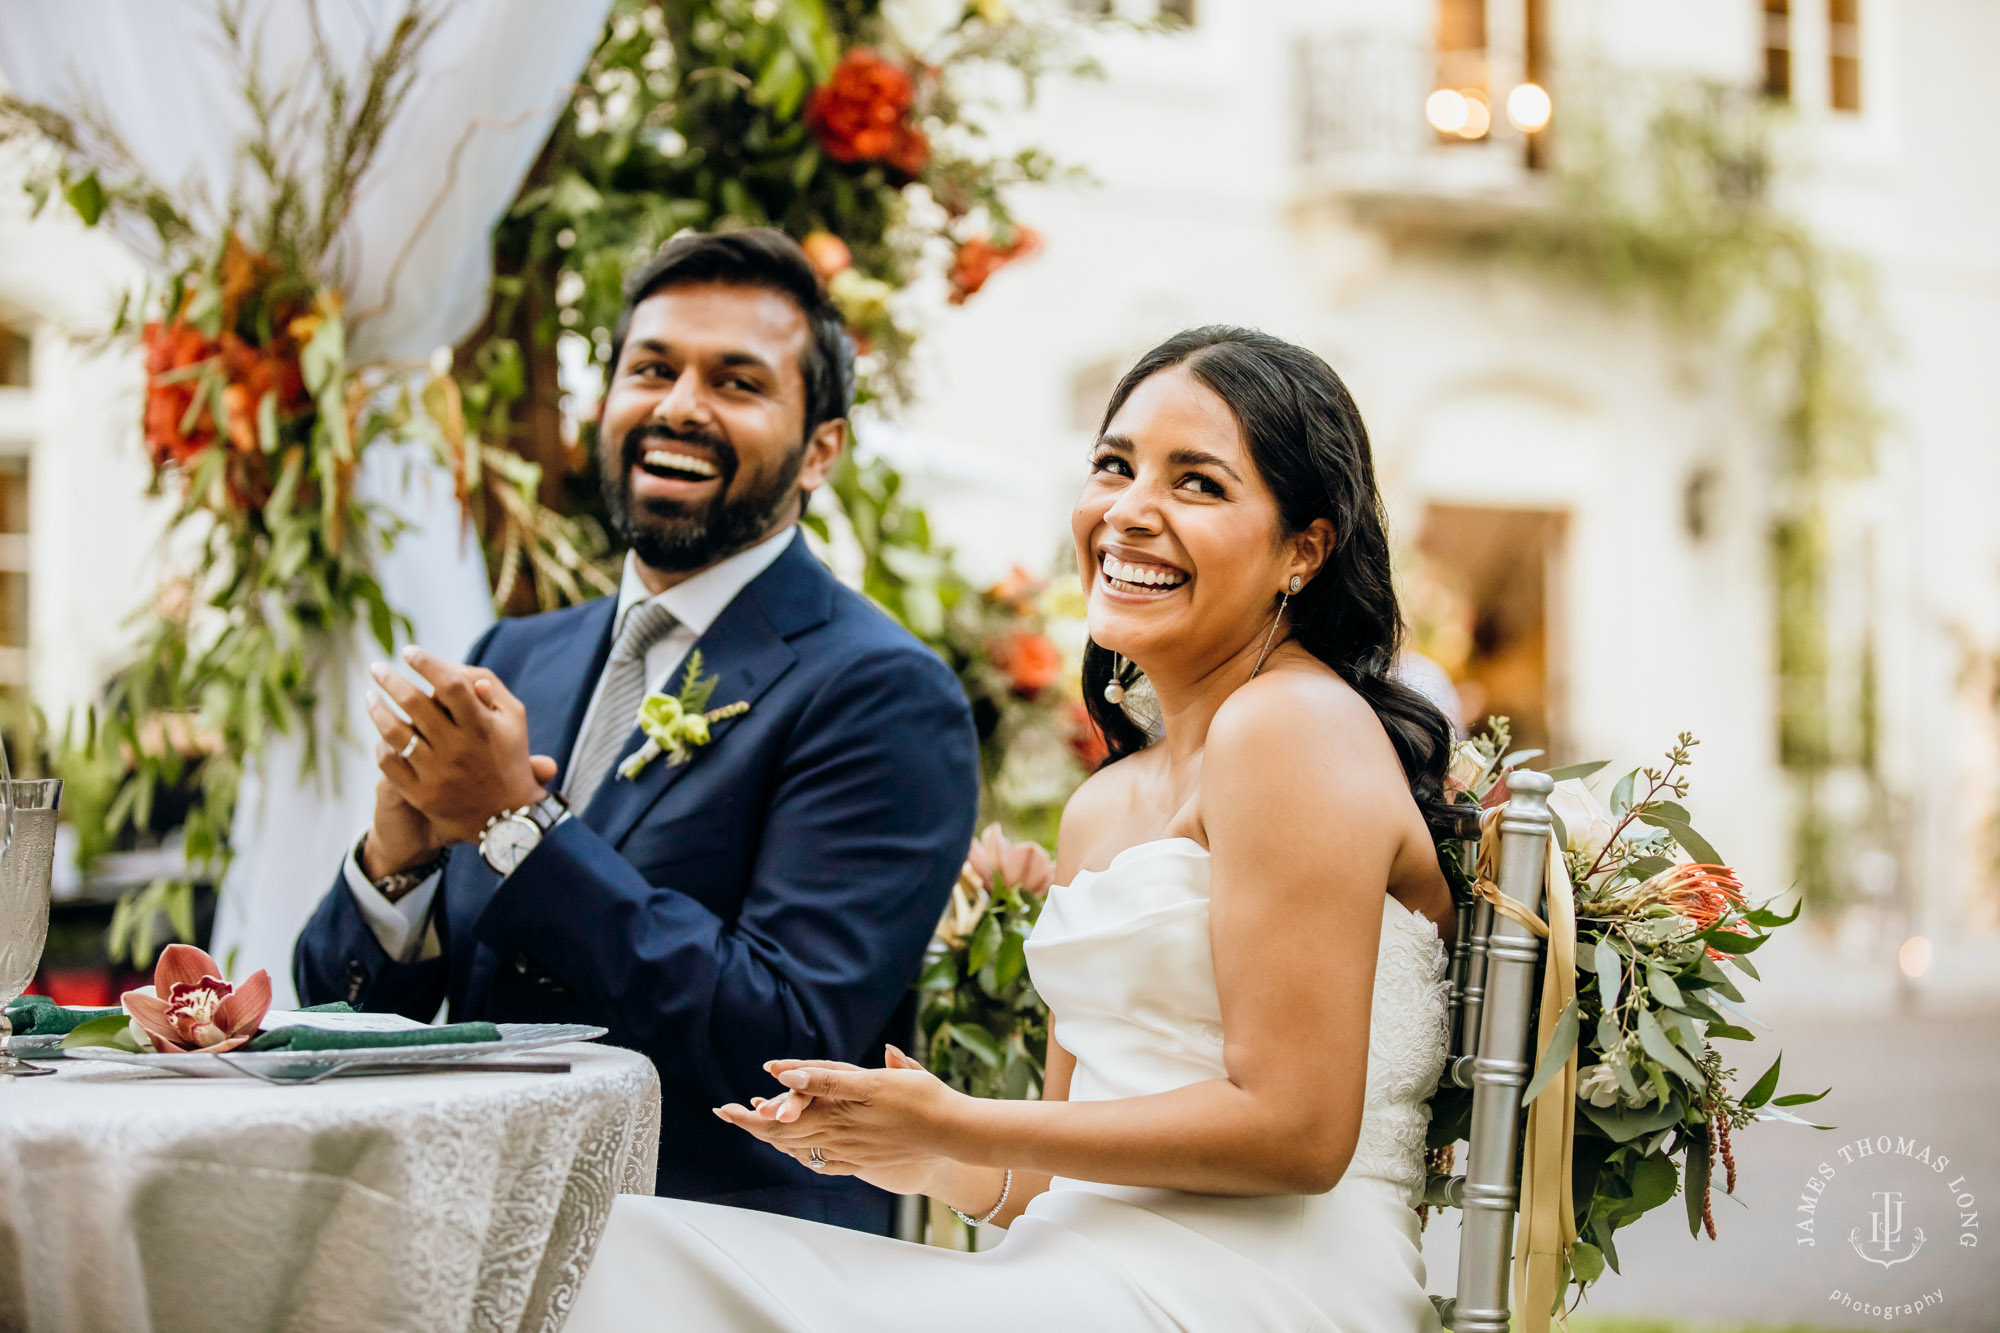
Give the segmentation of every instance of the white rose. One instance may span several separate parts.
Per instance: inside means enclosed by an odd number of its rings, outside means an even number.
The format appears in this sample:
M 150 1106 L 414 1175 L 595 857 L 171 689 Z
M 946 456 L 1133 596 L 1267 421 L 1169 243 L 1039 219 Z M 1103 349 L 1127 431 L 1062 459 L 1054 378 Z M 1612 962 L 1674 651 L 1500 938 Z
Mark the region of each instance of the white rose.
M 1609 812 L 1581 780 L 1572 778 L 1558 782 L 1549 798 L 1550 807 L 1560 821 L 1567 836 L 1566 851 L 1592 862 L 1599 856 L 1610 839 L 1616 824 Z
M 1577 1098 L 1600 1108 L 1608 1108 L 1616 1104 L 1619 1099 L 1619 1087 L 1611 1066 L 1607 1063 L 1600 1063 L 1583 1070 L 1578 1080 Z
M 921 53 L 962 19 L 965 6 L 964 0 L 884 0 L 880 12 L 901 45 L 912 54 Z
M 1472 791 L 1475 783 L 1487 767 L 1482 759 L 1470 745 L 1459 743 L 1454 749 L 1448 775 L 1467 791 Z

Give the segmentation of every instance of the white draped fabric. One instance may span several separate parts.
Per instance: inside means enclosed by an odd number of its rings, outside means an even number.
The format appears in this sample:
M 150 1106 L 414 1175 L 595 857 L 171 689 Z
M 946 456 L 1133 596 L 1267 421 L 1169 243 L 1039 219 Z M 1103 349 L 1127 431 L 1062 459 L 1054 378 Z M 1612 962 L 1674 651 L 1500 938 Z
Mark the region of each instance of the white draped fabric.
M 610 0 L 462 0 L 429 6 L 442 19 L 418 57 L 414 84 L 333 247 L 330 266 L 346 293 L 352 357 L 422 358 L 469 335 L 488 305 L 489 232 L 512 198 L 595 44 Z M 99 114 L 151 179 L 209 203 L 194 219 L 205 232 L 218 230 L 251 118 L 226 59 L 211 0 L 132 4 L 119 0 L 0 5 L 0 69 L 17 95 L 66 111 Z M 341 699 L 348 724 L 344 739 L 322 734 L 327 756 L 317 777 L 301 778 L 303 739 L 281 737 L 268 747 L 264 772 L 246 781 L 236 823 L 237 859 L 223 890 L 213 951 L 239 976 L 262 966 L 272 973 L 280 1008 L 292 1004 L 289 961 L 293 940 L 373 806 L 374 769 L 364 712 L 365 664 L 381 650 L 363 630 L 351 659 L 324 684 L 319 724 L 329 734 Z M 442 653 L 459 654 L 492 619 L 478 544 L 462 535 L 449 481 L 418 447 L 398 445 L 371 455 L 357 484 L 361 494 L 393 509 L 412 526 L 377 563 L 388 601 L 411 619 L 417 640 Z M 311 179 L 325 99 L 310 53 L 314 24 L 354 84 L 405 9 L 408 0 L 251 0 L 246 12 L 268 88 L 286 92 L 285 116 L 300 116 L 299 157 Z M 159 259 L 143 226 L 122 233 L 143 259 Z
M 331 1080 L 308 1089 L 269 1087 L 246 1078 L 192 1078 L 105 1062 L 61 1061 L 55 1078 L 0 1081 L 0 1329 L 132 1333 L 436 1333 L 445 1329 L 551 1333 L 560 1328 L 617 1196 L 652 1193 L 657 1165 L 660 1087 L 652 1062 L 634 1052 L 580 1043 L 536 1053 L 570 1061 L 571 1073 L 456 1072 Z

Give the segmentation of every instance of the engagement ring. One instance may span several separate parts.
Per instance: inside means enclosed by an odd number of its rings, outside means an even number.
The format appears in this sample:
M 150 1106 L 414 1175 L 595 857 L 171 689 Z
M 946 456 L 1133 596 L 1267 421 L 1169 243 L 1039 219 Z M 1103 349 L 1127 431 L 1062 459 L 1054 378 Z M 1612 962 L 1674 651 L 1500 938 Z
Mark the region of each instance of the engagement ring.
M 828 1164 L 822 1153 L 821 1148 L 814 1147 L 810 1150 L 808 1166 L 815 1171 L 824 1171 Z
M 413 732 L 408 742 L 399 752 L 399 757 L 405 761 L 409 760 L 415 751 L 421 737 Z

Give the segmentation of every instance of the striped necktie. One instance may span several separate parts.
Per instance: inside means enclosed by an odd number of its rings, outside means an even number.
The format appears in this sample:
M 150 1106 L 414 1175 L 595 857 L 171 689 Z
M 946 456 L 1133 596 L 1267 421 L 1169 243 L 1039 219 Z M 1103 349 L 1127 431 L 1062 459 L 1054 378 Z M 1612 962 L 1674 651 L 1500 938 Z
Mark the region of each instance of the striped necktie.
M 638 604 L 628 612 L 602 676 L 598 696 L 585 734 L 578 745 L 564 795 L 571 809 L 582 812 L 605 780 L 636 725 L 638 710 L 647 690 L 645 659 L 648 649 L 667 635 L 678 623 L 674 615 L 656 600 Z

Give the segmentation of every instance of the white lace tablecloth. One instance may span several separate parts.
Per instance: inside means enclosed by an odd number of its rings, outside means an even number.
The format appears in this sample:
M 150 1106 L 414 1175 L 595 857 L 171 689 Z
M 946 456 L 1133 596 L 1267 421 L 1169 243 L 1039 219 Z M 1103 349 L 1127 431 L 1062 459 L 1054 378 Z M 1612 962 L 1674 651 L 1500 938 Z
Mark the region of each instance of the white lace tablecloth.
M 238 1330 L 559 1330 L 617 1193 L 653 1193 L 661 1093 L 653 1064 L 633 1052 L 582 1043 L 535 1053 L 572 1061 L 570 1074 L 453 1073 L 341 1079 L 289 1088 L 243 1079 L 196 1079 L 96 1062 L 62 1062 L 58 1077 L 0 1080 L 0 1330 L 234 1333 Z

